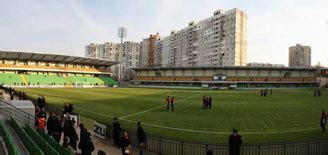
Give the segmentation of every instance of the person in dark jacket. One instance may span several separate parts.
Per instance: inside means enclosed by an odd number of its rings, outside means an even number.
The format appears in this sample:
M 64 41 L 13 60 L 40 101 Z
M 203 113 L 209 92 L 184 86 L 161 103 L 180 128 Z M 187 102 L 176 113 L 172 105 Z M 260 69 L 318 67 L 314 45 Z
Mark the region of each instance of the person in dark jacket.
M 84 124 L 80 123 L 79 125 L 80 131 L 80 139 L 83 140 L 81 139 L 86 139 L 87 137 L 87 132 L 88 132 L 86 128 L 85 129 Z
M 117 118 L 114 118 L 113 121 L 112 125 L 113 127 L 113 134 L 114 144 L 112 145 L 119 147 L 119 142 L 121 131 L 121 127 L 120 123 L 119 123 Z
M 40 107 L 44 107 L 46 105 L 46 101 L 44 96 L 42 96 L 41 99 L 41 104 L 42 106 Z
M 84 126 L 85 125 L 81 123 L 79 124 L 80 132 L 80 141 L 78 145 L 78 147 L 80 150 L 82 146 L 80 145 L 82 145 L 82 141 L 87 139 L 87 135 L 88 131 L 87 130 Z
M 39 117 L 45 118 L 46 119 L 47 118 L 44 106 L 42 109 L 41 107 L 41 111 L 39 113 Z
M 237 130 L 235 129 L 233 129 L 233 133 L 229 136 L 229 155 L 240 155 L 240 150 L 242 143 L 242 137 L 239 135 Z
M 208 108 L 211 109 L 212 107 L 212 97 L 210 95 L 208 98 Z
M 41 101 L 41 97 L 40 95 L 37 99 L 36 104 L 37 102 L 38 107 L 42 108 Z
M 146 134 L 143 128 L 142 127 L 140 122 L 137 122 L 137 135 L 139 146 L 139 155 L 144 155 L 144 151 L 146 140 Z
M 59 144 L 61 137 L 63 131 L 62 122 L 58 116 L 56 116 L 54 122 L 53 127 L 52 136 L 55 140 L 55 142 L 56 140 Z
M 68 136 L 70 138 L 70 142 L 69 145 L 75 150 L 76 150 L 78 138 L 78 136 L 74 127 L 74 124 L 75 122 L 69 120 L 65 122 L 69 122 L 64 126 L 64 135 L 65 135 L 64 137 Z
M 168 95 L 166 98 L 166 105 L 167 111 L 170 111 L 170 97 Z
M 120 142 L 120 146 L 122 153 L 122 155 L 127 155 L 131 154 L 131 144 L 127 131 L 124 131 L 123 133 L 123 137 L 122 137 Z
M 171 102 L 170 100 L 171 104 L 171 111 L 174 111 L 174 105 L 176 101 L 174 97 L 171 97 Z
M 94 144 L 91 138 L 91 134 L 92 133 L 88 132 L 87 131 L 85 139 L 81 140 L 81 149 L 80 147 L 82 155 L 91 155 L 92 153 L 95 149 Z
M 56 118 L 55 113 L 52 112 L 48 118 L 47 122 L 47 126 L 46 129 L 47 127 L 47 132 L 49 136 L 51 136 L 53 131 L 55 120 L 55 116 Z
M 26 94 L 23 90 L 22 95 L 22 100 L 26 100 Z
M 320 120 L 320 126 L 322 129 L 322 133 L 324 133 L 326 129 L 325 128 L 327 120 L 327 118 L 326 114 L 324 110 L 322 110 Z
M 202 100 L 203 107 L 201 108 L 205 109 L 205 102 L 206 98 L 205 95 L 203 95 Z

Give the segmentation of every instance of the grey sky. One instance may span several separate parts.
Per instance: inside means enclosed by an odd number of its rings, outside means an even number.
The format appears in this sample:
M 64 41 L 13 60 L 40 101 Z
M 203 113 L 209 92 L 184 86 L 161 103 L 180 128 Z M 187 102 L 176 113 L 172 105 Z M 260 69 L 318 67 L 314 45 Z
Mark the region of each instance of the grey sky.
M 117 27 L 123 25 L 128 27 L 128 36 L 126 40 L 136 41 L 139 42 L 150 34 L 158 32 L 163 36 L 167 36 L 171 30 L 178 30 L 186 26 L 191 21 L 197 21 L 211 16 L 215 10 L 221 9 L 228 10 L 234 8 L 238 8 L 246 12 L 248 16 L 248 62 L 267 62 L 272 63 L 287 64 L 288 60 L 288 47 L 297 43 L 311 46 L 312 50 L 312 64 L 316 64 L 319 60 L 322 64 L 328 65 L 328 27 L 327 23 L 328 19 L 328 1 L 324 0 L 279 0 L 275 1 L 259 0 L 164 0 L 116 0 L 89 1 L 69 0 L 1 0 L 0 7 L 0 50 L 19 50 L 84 56 L 84 46 L 89 43 L 118 42 L 117 33 Z

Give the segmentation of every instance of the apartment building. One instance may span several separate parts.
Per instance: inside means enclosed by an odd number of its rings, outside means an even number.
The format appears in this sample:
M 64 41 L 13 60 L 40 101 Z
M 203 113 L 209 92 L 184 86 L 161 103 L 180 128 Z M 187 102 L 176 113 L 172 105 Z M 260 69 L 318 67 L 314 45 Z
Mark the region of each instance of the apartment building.
M 187 27 L 177 31 L 172 31 L 170 35 L 163 38 L 161 45 L 161 49 L 157 49 L 162 56 L 162 66 L 239 66 L 246 66 L 247 46 L 247 15 L 242 11 L 237 9 L 233 9 L 225 12 L 221 10 L 215 11 L 212 17 L 207 18 L 198 22 L 193 21 L 189 23 Z M 148 41 L 144 43 L 147 45 Z
M 155 44 L 159 39 L 160 41 L 160 36 L 158 33 L 154 35 L 150 35 L 148 38 L 144 38 L 142 42 L 141 41 L 140 54 L 140 67 L 151 67 L 155 66 L 154 60 L 155 58 L 154 54 L 155 52 Z
M 311 47 L 309 46 L 305 46 L 298 44 L 295 45 L 297 46 L 293 46 L 289 47 L 289 66 L 292 67 L 310 67 L 311 65 Z
M 104 59 L 112 61 L 121 62 L 122 64 L 122 69 L 124 74 L 123 78 L 125 75 L 127 79 L 130 75 L 129 72 L 130 68 L 137 68 L 139 65 L 139 61 L 140 45 L 139 43 L 131 42 L 125 42 L 122 44 L 118 43 L 106 42 L 108 43 L 100 44 L 93 44 L 95 43 L 90 44 L 85 47 L 85 56 L 87 57 L 91 57 L 100 59 Z M 119 64 L 118 64 L 111 66 L 111 70 L 116 78 L 119 74 Z M 120 51 L 121 47 L 123 49 L 123 53 L 122 60 L 120 60 Z

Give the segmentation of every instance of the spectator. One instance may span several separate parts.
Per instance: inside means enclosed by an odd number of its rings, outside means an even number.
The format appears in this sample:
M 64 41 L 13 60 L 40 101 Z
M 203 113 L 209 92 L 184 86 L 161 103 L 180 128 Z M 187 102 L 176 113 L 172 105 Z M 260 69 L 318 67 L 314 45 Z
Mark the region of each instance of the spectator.
M 82 147 L 82 141 L 86 139 L 87 139 L 87 132 L 88 132 L 86 128 L 85 129 L 84 124 L 80 123 L 79 125 L 80 131 L 80 141 L 78 145 L 78 148 L 81 149 Z
M 229 155 L 240 155 L 240 148 L 242 144 L 242 137 L 239 135 L 237 130 L 235 129 L 233 129 L 233 133 L 229 136 Z
M 112 145 L 119 147 L 119 140 L 121 132 L 121 127 L 120 123 L 119 123 L 117 118 L 113 118 L 113 124 L 112 122 L 113 130 L 113 134 L 114 144 Z
M 143 128 L 142 127 L 140 122 L 137 122 L 137 135 L 139 146 L 139 155 L 144 155 L 144 151 L 146 140 L 146 134 Z
M 74 123 L 76 122 L 72 121 L 68 121 L 69 123 L 68 130 L 67 134 L 68 132 L 68 136 L 70 140 L 70 141 L 69 145 L 72 146 L 73 149 L 76 150 L 77 142 L 79 139 L 75 130 L 74 125 L 75 127 Z
M 14 98 L 14 91 L 11 91 L 10 94 L 10 100 L 13 100 Z
M 76 131 L 74 127 L 74 123 L 76 122 L 72 121 L 69 120 L 65 122 L 68 122 L 66 126 L 66 129 L 63 130 L 66 131 L 66 136 L 64 137 L 68 136 L 70 139 L 69 145 L 75 150 L 76 150 L 78 138 Z
M 54 121 L 53 128 L 52 136 L 59 144 L 60 140 L 63 130 L 62 123 L 58 116 L 56 116 Z
M 208 106 L 210 110 L 212 107 L 212 99 L 210 95 L 208 98 L 208 104 L 209 102 Z
M 39 118 L 40 109 L 37 105 L 35 108 L 35 125 L 36 129 L 38 125 L 38 116 Z
M 81 140 L 87 138 L 87 132 L 88 132 L 86 128 L 85 129 L 84 124 L 80 123 L 79 125 L 80 131 L 80 138 Z
M 22 93 L 23 92 L 19 91 L 19 100 L 22 100 Z
M 68 114 L 73 114 L 73 108 L 74 110 L 73 105 L 74 104 L 69 104 L 68 108 L 67 106 L 67 111 L 66 112 L 70 113 Z
M 171 111 L 174 111 L 174 106 L 175 102 L 176 102 L 174 97 L 171 97 Z
M 39 117 L 38 120 L 37 131 L 42 132 L 46 131 L 45 130 L 46 123 L 46 119 L 43 117 Z
M 55 116 L 56 118 L 55 113 L 52 112 L 49 117 L 47 121 L 47 132 L 49 136 L 52 136 L 53 128 L 54 128 L 55 118 Z
M 324 133 L 326 129 L 325 128 L 327 120 L 325 119 L 327 118 L 326 114 L 324 110 L 322 110 L 321 115 L 320 121 L 320 125 L 322 129 L 322 133 Z
M 24 91 L 22 93 L 22 99 L 25 100 L 26 100 L 26 95 Z
M 42 100 L 41 102 L 41 96 L 38 97 L 36 102 L 38 107 L 42 108 L 42 102 L 41 104 Z
M 170 111 L 170 97 L 168 95 L 166 98 L 166 103 L 167 111 Z
M 66 103 L 65 102 L 63 106 L 62 115 L 63 115 L 67 113 L 67 109 L 68 107 Z
M 205 107 L 205 102 L 206 98 L 205 95 L 203 95 L 202 100 L 203 106 L 203 110 Z
M 122 153 L 122 155 L 127 155 L 131 154 L 131 144 L 127 131 L 124 131 L 123 133 L 123 137 L 121 138 L 120 145 Z
M 42 106 L 41 105 L 42 108 L 46 105 L 46 101 L 44 96 L 42 96 L 41 99 L 41 104 Z
M 39 113 L 39 117 L 42 117 L 46 119 L 46 114 L 44 106 Z
M 69 137 L 64 137 L 63 144 L 62 143 L 63 148 L 65 148 L 73 152 L 75 150 L 69 145 L 70 141 Z
M 84 140 L 80 141 L 82 142 L 81 147 L 83 148 L 80 148 L 82 153 L 82 155 L 91 155 L 95 148 L 94 147 L 94 143 L 92 141 L 91 137 L 91 133 L 89 132 L 87 132 L 87 134 Z

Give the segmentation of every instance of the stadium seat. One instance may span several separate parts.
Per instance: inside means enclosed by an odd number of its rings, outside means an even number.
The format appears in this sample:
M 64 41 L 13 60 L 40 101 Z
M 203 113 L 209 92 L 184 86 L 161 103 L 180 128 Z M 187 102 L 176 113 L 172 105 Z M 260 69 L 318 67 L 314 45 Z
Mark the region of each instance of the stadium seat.
M 26 125 L 24 128 L 25 131 L 28 135 L 39 147 L 46 155 L 60 155 L 58 151 L 54 149 L 52 145 L 51 145 L 47 142 L 34 130 L 30 127 Z
M 31 155 L 45 155 L 44 153 L 35 143 L 28 135 L 17 123 L 13 118 L 11 118 L 10 123 L 12 127 L 15 131 L 18 136 L 19 136 L 21 141 L 22 141 L 24 145 Z
M 103 81 L 104 84 L 109 85 L 118 85 L 119 83 L 110 77 L 99 77 L 99 79 Z
M 23 82 L 20 77 L 19 74 L 10 74 L 4 73 L 6 74 L 0 74 L 0 86 L 1 84 L 12 85 L 22 85 L 23 83 Z
M 7 129 L 4 125 L 2 119 L 0 122 L 0 136 L 1 134 L 3 138 L 5 143 L 6 147 L 7 150 L 9 155 L 19 155 L 18 151 L 16 150 L 18 150 L 12 139 L 12 138 L 9 134 Z
M 67 78 L 72 84 L 76 85 L 80 84 L 85 85 L 104 85 L 104 82 L 100 79 L 96 77 L 88 76 L 67 76 Z
M 26 80 L 27 80 L 30 85 L 66 85 L 68 83 L 65 79 L 65 78 L 55 75 L 51 75 L 37 74 L 34 74 L 30 75 L 25 75 Z
M 61 154 L 59 155 L 72 155 L 73 153 L 69 150 L 64 148 L 57 142 L 52 138 L 50 136 L 43 132 L 39 132 L 40 136 L 49 144 L 54 148 Z

